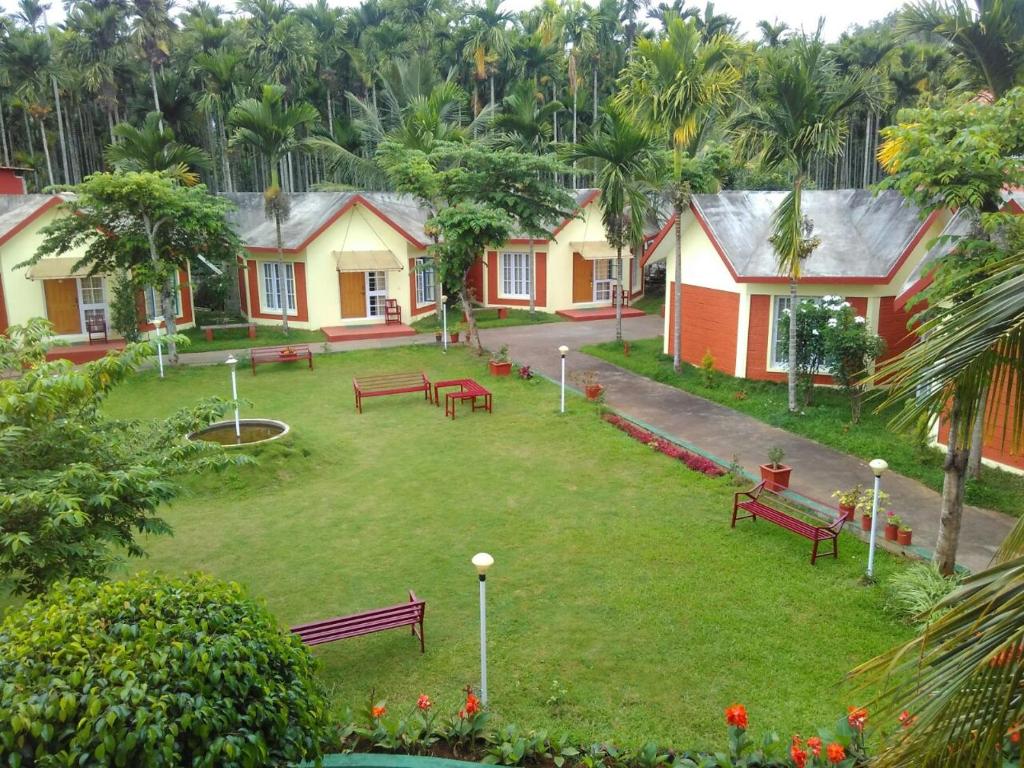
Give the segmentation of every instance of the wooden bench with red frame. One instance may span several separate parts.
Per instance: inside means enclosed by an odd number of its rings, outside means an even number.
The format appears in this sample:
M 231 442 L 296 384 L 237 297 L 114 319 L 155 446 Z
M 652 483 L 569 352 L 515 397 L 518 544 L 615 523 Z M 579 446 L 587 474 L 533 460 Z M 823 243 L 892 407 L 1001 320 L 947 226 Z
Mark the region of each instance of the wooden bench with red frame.
M 353 378 L 353 386 L 355 397 L 355 406 L 358 413 L 362 413 L 362 398 L 417 392 L 423 391 L 425 400 L 431 401 L 431 384 L 424 373 L 420 372 L 382 374 Z
M 412 627 L 412 635 L 420 639 L 421 653 L 425 652 L 424 627 L 425 601 L 420 599 L 410 589 L 408 602 L 387 607 L 329 619 L 293 626 L 290 631 L 298 636 L 304 644 L 311 646 L 407 626 Z
M 845 514 L 840 513 L 836 520 L 827 525 L 812 524 L 796 516 L 802 512 L 780 496 L 765 489 L 765 483 L 762 482 L 749 491 L 739 492 L 734 495 L 734 504 L 731 527 L 735 528 L 737 520 L 750 518 L 755 521 L 761 518 L 803 537 L 813 542 L 811 564 L 814 565 L 819 557 L 833 556 L 838 559 L 838 537 L 847 519 Z M 819 554 L 819 545 L 826 541 L 832 541 L 832 551 Z M 740 516 L 740 510 L 748 513 Z
M 456 379 L 436 382 L 434 386 L 434 401 L 436 405 L 440 406 L 439 393 L 440 388 L 458 387 L 457 391 L 447 392 L 445 403 L 445 415 L 451 417 L 454 421 L 456 405 L 459 401 L 470 401 L 473 412 L 481 408 L 489 413 L 492 413 L 492 394 L 473 379 Z M 477 398 L 483 398 L 483 404 L 478 407 Z
M 310 347 L 305 344 L 292 344 L 292 345 L 269 347 L 259 347 L 250 349 L 250 357 L 253 376 L 256 374 L 256 365 L 270 363 L 295 362 L 301 360 L 307 360 L 309 369 L 313 370 L 313 357 Z

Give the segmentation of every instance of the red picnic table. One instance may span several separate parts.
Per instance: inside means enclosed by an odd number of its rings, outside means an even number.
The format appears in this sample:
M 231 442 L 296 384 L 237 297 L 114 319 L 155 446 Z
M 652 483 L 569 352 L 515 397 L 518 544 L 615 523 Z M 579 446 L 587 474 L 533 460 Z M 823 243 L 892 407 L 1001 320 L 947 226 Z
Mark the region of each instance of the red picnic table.
M 456 404 L 460 401 L 470 401 L 473 412 L 480 408 L 489 413 L 492 412 L 492 394 L 473 379 L 464 378 L 434 382 L 433 399 L 435 405 L 440 406 L 439 394 L 441 389 L 458 387 L 457 391 L 446 392 L 445 415 L 450 416 L 454 420 L 456 413 Z M 483 398 L 483 404 L 478 406 L 477 401 L 478 396 Z

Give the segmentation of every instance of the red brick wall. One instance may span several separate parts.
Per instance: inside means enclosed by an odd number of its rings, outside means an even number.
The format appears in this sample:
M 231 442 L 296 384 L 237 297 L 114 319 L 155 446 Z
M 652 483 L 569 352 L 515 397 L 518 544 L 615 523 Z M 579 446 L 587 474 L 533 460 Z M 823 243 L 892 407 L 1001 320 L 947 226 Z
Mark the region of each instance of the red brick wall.
M 739 294 L 731 292 L 683 284 L 682 289 L 682 359 L 697 366 L 708 350 L 714 358 L 716 369 L 731 375 L 735 373 L 735 364 L 738 326 Z M 673 283 L 667 285 L 666 290 L 670 297 L 668 347 L 670 355 L 674 347 L 675 288 Z
M 1024 445 L 1015 445 L 1012 431 L 1014 416 L 1013 409 L 1007 407 L 1007 392 L 1005 386 L 998 390 L 990 392 L 986 413 L 987 421 L 984 432 L 982 456 L 987 459 L 1020 469 L 1024 469 Z M 944 419 L 940 423 L 938 439 L 943 445 L 947 444 L 949 433 L 948 423 Z
M 281 312 L 266 313 L 262 311 L 259 299 L 259 282 L 260 276 L 257 262 L 249 259 L 247 273 L 248 277 L 250 301 L 250 317 L 269 319 L 281 319 Z M 296 298 L 297 314 L 288 316 L 290 320 L 298 322 L 308 322 L 308 305 L 306 289 L 305 264 L 297 261 L 293 263 Z
M 787 380 L 787 373 L 767 371 L 769 345 L 771 341 L 771 306 L 774 296 L 756 294 L 751 296 L 748 334 L 746 378 L 781 382 Z M 866 297 L 845 297 L 858 315 L 866 316 L 868 301 Z M 827 375 L 814 376 L 815 383 L 828 384 L 832 383 L 832 377 Z
M 499 296 L 500 262 L 498 253 L 494 251 L 487 251 L 487 305 L 492 306 L 529 306 L 529 299 L 512 299 Z M 546 286 L 546 253 L 541 251 L 535 251 L 536 283 L 535 295 L 537 307 L 547 307 Z
M 468 272 L 466 281 L 467 287 L 473 299 L 480 302 L 484 302 L 484 263 L 482 258 L 478 258 L 472 265 Z
M 907 324 L 917 308 L 895 308 L 895 297 L 882 297 L 880 303 L 878 325 L 878 333 L 886 342 L 886 351 L 879 361 L 883 361 L 903 352 L 913 344 L 916 338 L 907 328 Z
M 19 195 L 26 194 L 26 187 L 24 179 L 18 176 L 13 169 L 4 168 L 0 170 L 0 194 L 5 195 Z

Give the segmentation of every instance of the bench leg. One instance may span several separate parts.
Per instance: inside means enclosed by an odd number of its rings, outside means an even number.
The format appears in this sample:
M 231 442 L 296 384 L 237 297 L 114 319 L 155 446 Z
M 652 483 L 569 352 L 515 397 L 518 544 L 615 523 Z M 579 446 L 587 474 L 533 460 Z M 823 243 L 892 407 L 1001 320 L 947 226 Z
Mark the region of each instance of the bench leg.
M 811 561 L 812 566 L 816 564 L 816 560 L 818 555 L 819 540 L 815 539 L 813 543 Z

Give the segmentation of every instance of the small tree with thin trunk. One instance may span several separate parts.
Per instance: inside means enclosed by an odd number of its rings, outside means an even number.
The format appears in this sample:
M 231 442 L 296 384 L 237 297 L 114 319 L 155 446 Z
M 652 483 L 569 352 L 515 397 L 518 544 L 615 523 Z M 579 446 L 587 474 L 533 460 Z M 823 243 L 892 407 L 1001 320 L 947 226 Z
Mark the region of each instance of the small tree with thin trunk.
M 83 256 L 76 266 L 93 274 L 116 274 L 128 270 L 137 284 L 153 286 L 159 293 L 159 308 L 166 320 L 171 360 L 176 361 L 176 274 L 187 267 L 193 254 L 202 254 L 210 260 L 224 261 L 233 258 L 242 249 L 236 235 L 225 218 L 231 206 L 227 201 L 208 194 L 205 186 L 184 187 L 165 173 L 95 173 L 70 189 L 75 195 L 62 205 L 65 215 L 59 216 L 42 230 L 43 240 L 32 259 L 17 266 L 28 266 L 47 256 L 57 256 L 82 248 Z
M 300 136 L 300 129 L 313 127 L 319 121 L 319 114 L 313 106 L 305 102 L 285 104 L 285 87 L 277 85 L 263 85 L 261 99 L 248 98 L 238 103 L 229 113 L 228 122 L 235 128 L 229 144 L 233 147 L 249 147 L 265 159 L 270 171 L 270 185 L 264 189 L 265 213 L 275 224 L 278 278 L 278 296 L 284 334 L 288 333 L 288 313 L 286 267 L 283 256 L 282 222 L 288 219 L 290 210 L 288 197 L 281 188 L 280 164 L 290 153 L 305 151 L 311 146 L 308 137 Z

